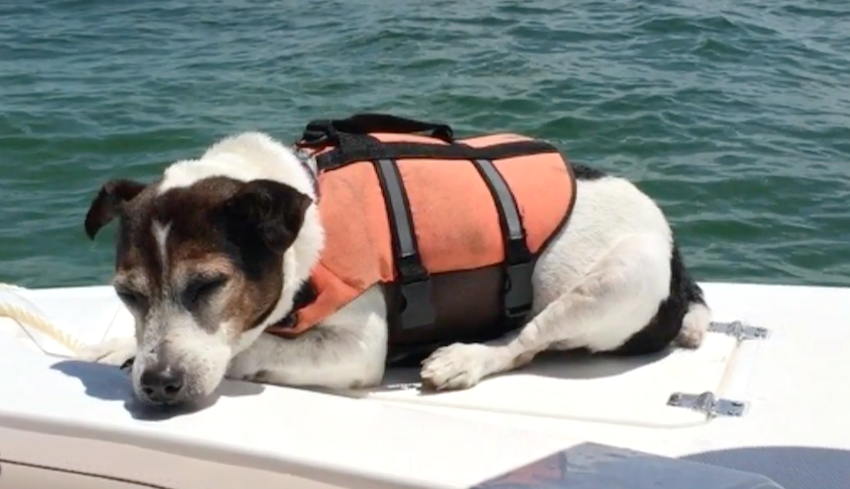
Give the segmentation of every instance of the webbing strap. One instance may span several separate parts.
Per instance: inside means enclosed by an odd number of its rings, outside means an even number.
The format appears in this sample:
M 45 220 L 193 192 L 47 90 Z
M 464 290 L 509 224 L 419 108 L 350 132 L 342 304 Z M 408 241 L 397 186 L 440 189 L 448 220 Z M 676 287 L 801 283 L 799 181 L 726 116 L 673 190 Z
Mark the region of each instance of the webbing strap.
M 402 302 L 401 307 L 401 329 L 418 328 L 434 324 L 436 316 L 432 301 L 432 287 L 430 277 L 421 260 L 414 225 L 406 192 L 395 161 L 390 159 L 374 159 L 374 163 L 385 199 L 391 232 L 394 258 L 396 269 L 401 287 Z
M 335 134 L 342 133 L 365 135 L 372 133 L 385 133 L 408 134 L 427 132 L 429 136 L 449 143 L 454 140 L 453 131 L 451 127 L 445 124 L 427 122 L 385 114 L 371 113 L 360 113 L 345 119 L 338 119 L 334 120 L 328 119 L 311 121 L 307 126 L 302 137 L 304 143 L 315 144 L 323 140 L 333 140 Z
M 504 315 L 511 320 L 524 318 L 531 309 L 533 297 L 531 279 L 534 266 L 533 256 L 527 246 L 526 235 L 515 199 L 502 175 L 489 159 L 477 159 L 472 161 L 487 185 L 496 205 L 499 216 L 505 256 L 505 267 L 503 305 Z
M 317 156 L 317 164 L 320 171 L 332 170 L 351 163 L 381 159 L 397 160 L 410 159 L 476 160 L 494 160 L 548 153 L 558 153 L 557 147 L 541 141 L 520 141 L 504 143 L 482 148 L 477 148 L 459 144 L 444 145 L 421 143 L 397 142 L 382 142 L 369 136 L 341 133 L 335 150 Z

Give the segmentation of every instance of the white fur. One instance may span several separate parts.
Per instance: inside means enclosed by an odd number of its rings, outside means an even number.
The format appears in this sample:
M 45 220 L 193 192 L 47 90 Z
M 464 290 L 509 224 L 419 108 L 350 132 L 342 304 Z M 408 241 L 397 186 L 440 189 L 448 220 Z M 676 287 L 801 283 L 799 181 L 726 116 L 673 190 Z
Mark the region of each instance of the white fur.
M 168 261 L 167 242 L 171 224 L 169 223 L 164 224 L 154 220 L 151 231 L 154 237 L 157 246 L 158 254 L 161 266 L 162 278 L 164 281 L 168 275 Z
M 688 348 L 696 348 L 700 346 L 707 332 L 708 327 L 711 321 L 711 312 L 709 308 L 704 305 L 698 304 L 692 304 L 689 308 L 683 319 L 683 324 L 682 329 L 676 339 L 677 345 Z
M 658 206 L 645 194 L 623 178 L 609 176 L 594 180 L 578 180 L 578 198 L 570 221 L 539 259 L 533 275 L 534 303 L 531 321 L 520 330 L 495 341 L 484 344 L 455 344 L 437 350 L 422 364 L 422 381 L 438 389 L 470 388 L 486 376 L 521 366 L 542 350 L 584 347 L 594 351 L 614 349 L 647 324 L 669 292 L 672 245 L 671 229 Z M 383 377 L 387 335 L 386 311 L 383 296 L 375 286 L 314 329 L 293 340 L 262 334 L 263 326 L 242 335 L 226 376 L 287 385 L 341 387 L 377 385 Z M 242 180 L 265 178 L 284 182 L 313 197 L 309 176 L 293 153 L 267 136 L 255 132 L 224 139 L 212 147 L 200 160 L 180 161 L 167 169 L 159 191 L 187 185 L 209 176 L 222 175 Z M 286 252 L 284 268 L 286 280 L 281 301 L 270 318 L 277 320 L 289 310 L 298 285 L 306 280 L 323 247 L 324 235 L 315 206 L 309 207 L 303 228 L 290 251 Z M 696 304 L 687 313 L 678 342 L 684 346 L 697 347 L 711 320 L 708 308 Z M 94 348 L 85 358 L 118 363 L 124 362 L 132 349 L 125 344 Z M 185 348 L 202 348 L 188 343 Z

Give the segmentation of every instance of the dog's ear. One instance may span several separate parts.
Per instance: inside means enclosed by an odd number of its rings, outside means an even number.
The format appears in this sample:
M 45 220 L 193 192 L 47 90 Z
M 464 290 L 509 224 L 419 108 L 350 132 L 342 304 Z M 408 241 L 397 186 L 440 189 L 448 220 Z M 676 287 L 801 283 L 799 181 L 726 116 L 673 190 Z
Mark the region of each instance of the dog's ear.
M 270 180 L 254 180 L 244 184 L 240 190 L 224 204 L 229 219 L 235 219 L 254 230 L 270 250 L 279 253 L 286 251 L 295 240 L 303 224 L 307 210 L 312 202 L 311 198 L 288 185 Z
M 147 185 L 133 180 L 118 179 L 114 179 L 105 183 L 101 188 L 99 192 L 92 202 L 86 216 L 84 225 L 86 233 L 90 239 L 93 239 L 101 228 L 107 224 L 117 215 L 121 205 L 126 202 L 136 197 Z

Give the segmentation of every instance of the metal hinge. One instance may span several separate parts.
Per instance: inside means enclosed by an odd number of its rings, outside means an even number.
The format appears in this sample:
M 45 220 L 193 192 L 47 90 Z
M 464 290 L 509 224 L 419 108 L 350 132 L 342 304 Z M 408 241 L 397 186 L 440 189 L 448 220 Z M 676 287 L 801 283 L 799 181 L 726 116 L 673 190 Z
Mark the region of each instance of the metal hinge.
M 704 413 L 711 419 L 718 416 L 731 417 L 740 417 L 744 414 L 746 407 L 746 403 L 741 401 L 716 398 L 712 392 L 707 391 L 701 394 L 673 393 L 668 400 L 667 405 L 675 407 L 680 407 L 690 409 Z
M 769 335 L 769 330 L 765 328 L 745 325 L 743 322 L 737 320 L 730 322 L 711 322 L 708 331 L 725 334 L 734 337 L 740 341 L 743 340 L 766 339 Z

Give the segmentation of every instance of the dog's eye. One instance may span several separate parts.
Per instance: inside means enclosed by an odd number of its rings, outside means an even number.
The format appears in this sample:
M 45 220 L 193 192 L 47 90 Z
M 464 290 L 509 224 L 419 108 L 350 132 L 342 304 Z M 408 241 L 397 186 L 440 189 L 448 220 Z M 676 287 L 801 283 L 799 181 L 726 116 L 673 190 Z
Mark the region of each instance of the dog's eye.
M 183 291 L 183 302 L 187 305 L 193 305 L 219 289 L 227 283 L 228 278 L 224 276 L 219 276 L 215 277 L 210 277 L 198 278 L 191 281 Z
M 131 289 L 123 288 L 116 288 L 115 291 L 119 298 L 128 306 L 132 307 L 136 307 L 142 304 L 146 300 L 144 295 L 137 291 Z

